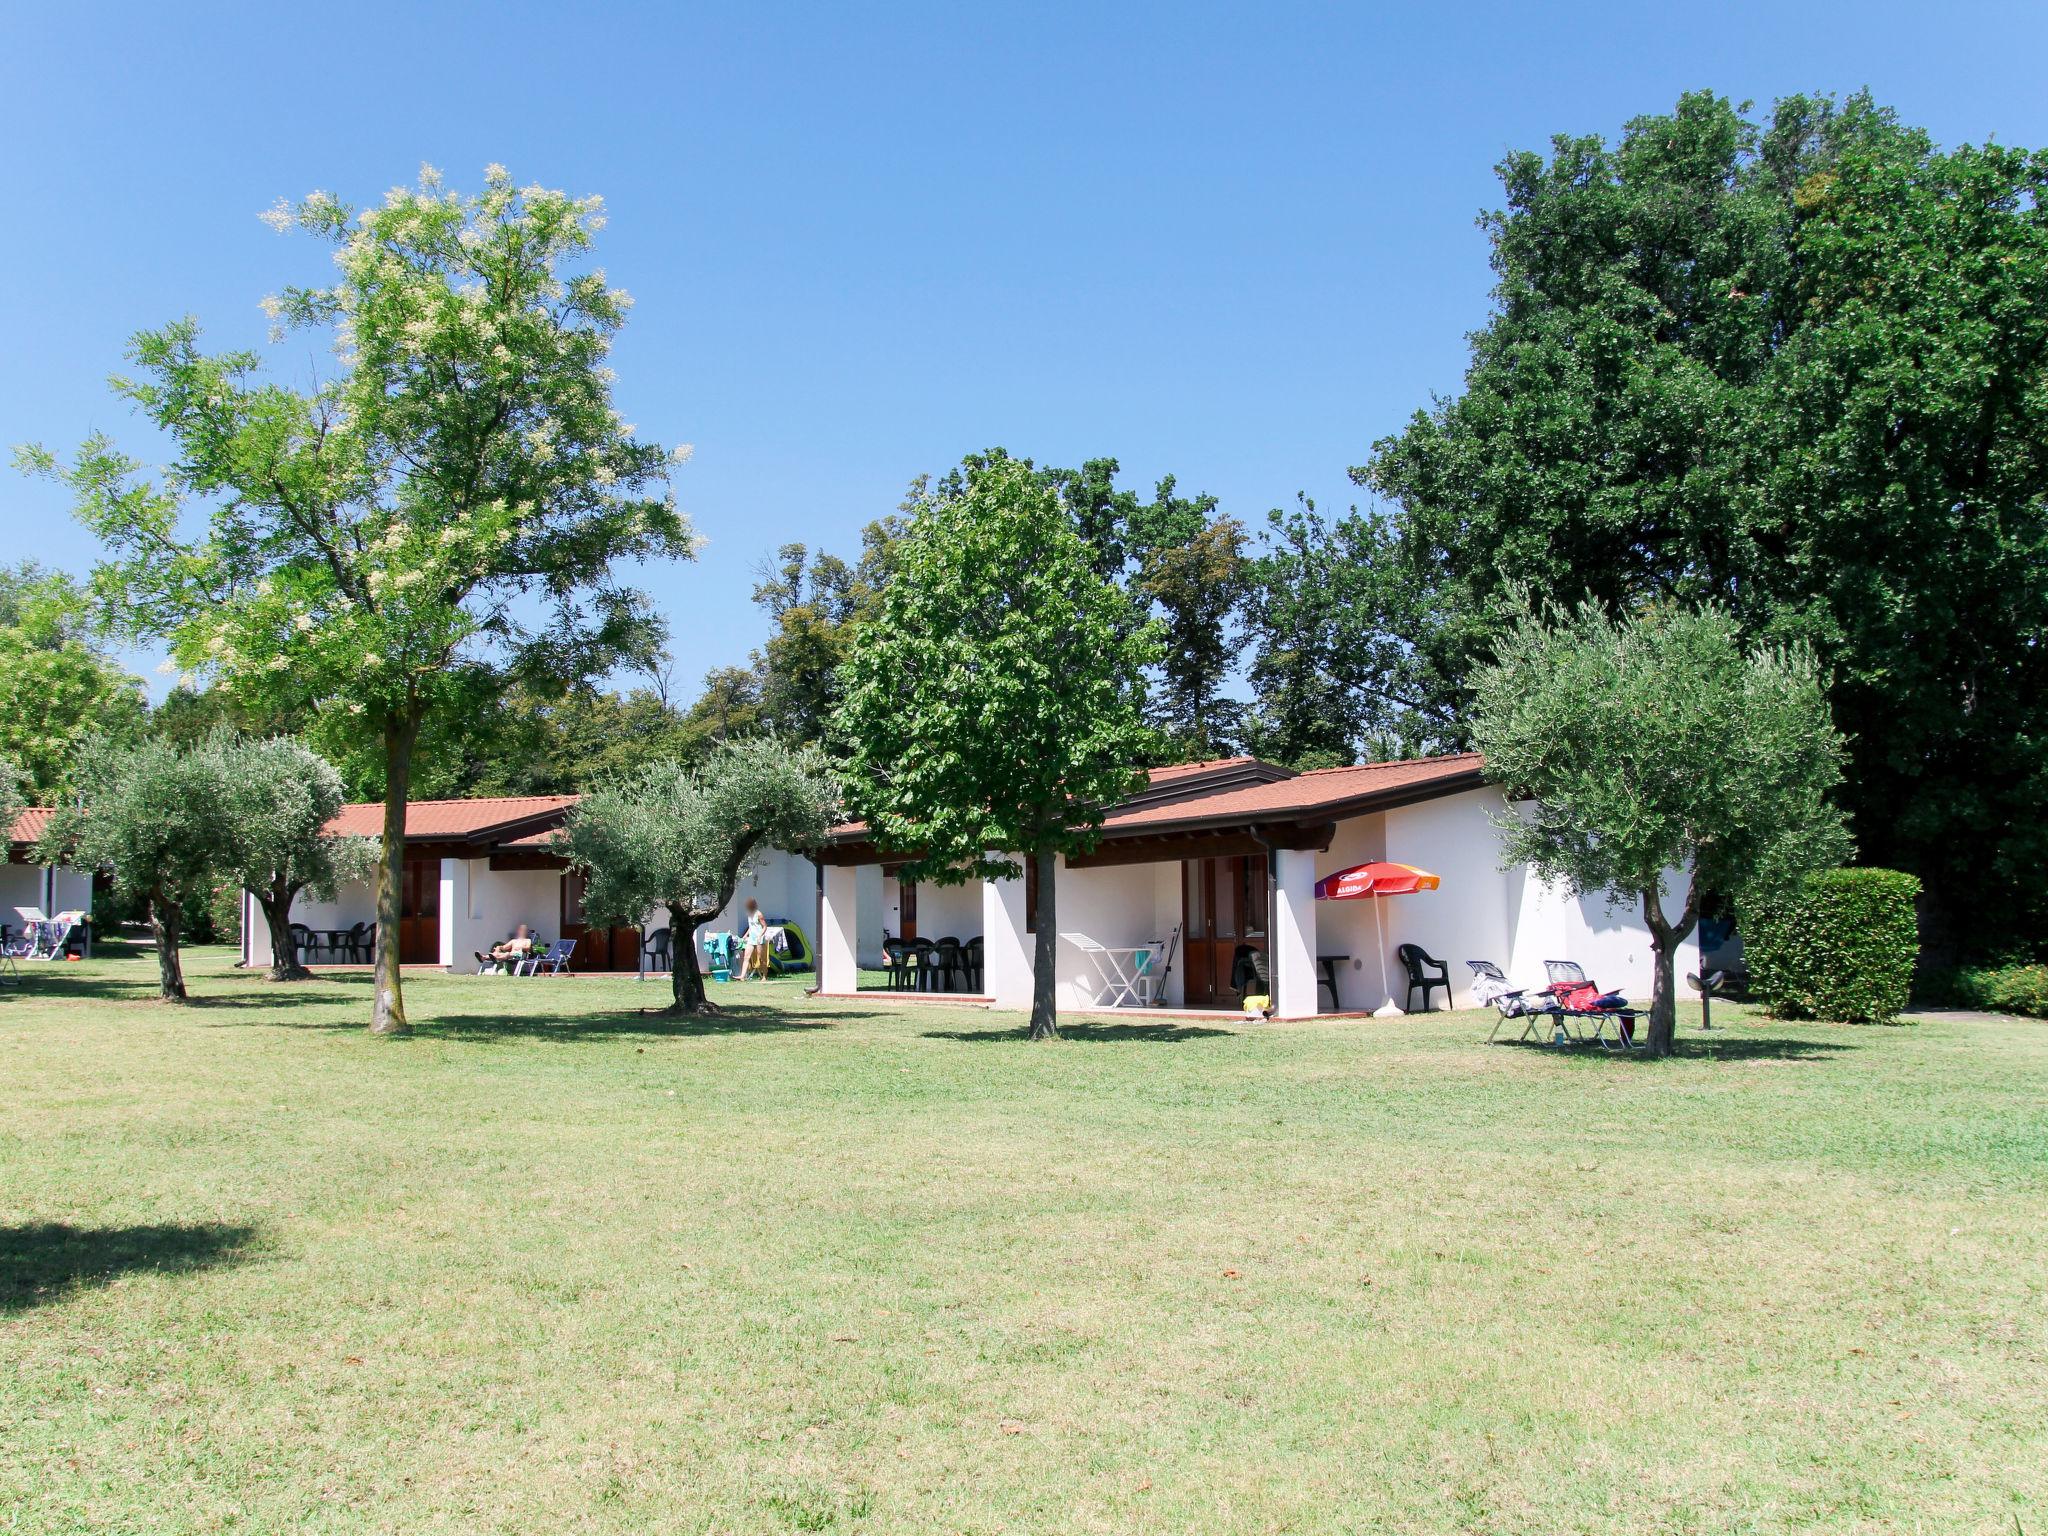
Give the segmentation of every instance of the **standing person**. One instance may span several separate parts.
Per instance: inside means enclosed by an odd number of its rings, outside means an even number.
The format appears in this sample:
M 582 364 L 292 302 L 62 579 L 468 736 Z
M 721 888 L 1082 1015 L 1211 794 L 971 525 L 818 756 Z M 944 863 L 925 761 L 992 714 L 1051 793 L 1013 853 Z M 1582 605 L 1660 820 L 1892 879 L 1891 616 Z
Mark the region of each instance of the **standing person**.
M 770 964 L 768 924 L 755 899 L 749 897 L 746 902 L 747 924 L 742 938 L 743 956 L 738 979 L 766 979 Z

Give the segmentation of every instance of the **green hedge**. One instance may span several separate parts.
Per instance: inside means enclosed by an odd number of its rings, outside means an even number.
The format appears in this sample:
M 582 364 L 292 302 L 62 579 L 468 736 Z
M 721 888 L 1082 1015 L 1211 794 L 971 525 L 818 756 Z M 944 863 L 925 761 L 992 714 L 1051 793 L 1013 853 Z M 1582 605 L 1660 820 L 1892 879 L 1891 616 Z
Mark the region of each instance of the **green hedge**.
M 2002 965 L 1964 968 L 1948 974 L 1941 989 L 1942 1000 L 1961 1007 L 2048 1018 L 2048 964 L 2020 963 Z
M 1916 901 L 1921 883 L 1911 874 L 1873 868 L 1823 870 L 1806 876 L 1797 889 L 1746 901 L 1738 915 L 1752 991 L 1772 1013 L 1784 1018 L 1816 1018 L 1850 1022 L 1880 1022 L 1893 1018 L 1907 1005 L 1917 951 Z

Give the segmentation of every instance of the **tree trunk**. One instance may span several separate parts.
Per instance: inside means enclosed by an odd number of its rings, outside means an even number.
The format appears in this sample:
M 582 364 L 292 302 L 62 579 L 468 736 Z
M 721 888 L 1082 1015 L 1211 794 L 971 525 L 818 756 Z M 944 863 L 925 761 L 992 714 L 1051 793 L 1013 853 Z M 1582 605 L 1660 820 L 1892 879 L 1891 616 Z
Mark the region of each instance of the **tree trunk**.
M 1056 883 L 1055 855 L 1050 850 L 1040 850 L 1030 855 L 1036 862 L 1037 885 L 1034 918 L 1036 940 L 1034 958 L 1033 997 L 1029 1036 L 1033 1040 L 1058 1038 L 1055 996 L 1057 941 L 1055 889 Z
M 182 1002 L 187 1000 L 188 994 L 182 971 L 179 943 L 181 914 L 177 903 L 166 898 L 163 891 L 152 891 L 149 906 L 149 917 L 159 960 L 160 1000 Z
M 279 878 L 268 893 L 251 887 L 250 894 L 262 908 L 274 956 L 266 979 L 282 982 L 310 979 L 311 973 L 300 961 L 290 931 L 290 910 L 296 891 Z
M 707 998 L 703 979 L 698 967 L 693 936 L 695 927 L 717 913 L 700 915 L 672 904 L 669 909 L 672 1000 L 666 1012 L 681 1015 L 713 1015 L 721 1010 Z
M 1651 1056 L 1670 1056 L 1675 1049 L 1676 953 L 1695 925 L 1697 917 L 1697 886 L 1689 888 L 1686 905 L 1679 921 L 1674 924 L 1664 917 L 1660 890 L 1652 886 L 1641 893 L 1644 916 L 1653 941 L 1653 979 L 1651 1004 L 1647 1024 L 1646 1049 Z
M 1647 1051 L 1653 1056 L 1669 1056 L 1675 1048 L 1675 942 L 1666 934 L 1654 935 L 1652 999 L 1647 1024 Z
M 371 1033 L 396 1037 L 410 1033 L 402 999 L 400 961 L 400 928 L 405 829 L 411 759 L 419 728 L 417 709 L 408 709 L 407 713 L 388 716 L 385 724 L 386 774 L 382 846 L 376 889 L 377 928 L 373 974 L 374 1001 Z

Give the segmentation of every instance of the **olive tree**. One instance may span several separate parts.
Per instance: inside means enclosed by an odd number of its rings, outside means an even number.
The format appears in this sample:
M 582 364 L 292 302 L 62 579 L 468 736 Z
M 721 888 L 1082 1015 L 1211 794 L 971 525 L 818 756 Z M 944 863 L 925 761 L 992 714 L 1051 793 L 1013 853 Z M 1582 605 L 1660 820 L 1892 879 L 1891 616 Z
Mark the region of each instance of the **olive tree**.
M 1092 846 L 1107 809 L 1142 785 L 1152 734 L 1144 724 L 1144 671 L 1159 655 L 1153 626 L 1137 622 L 1128 599 L 1096 569 L 1095 554 L 1052 489 L 1022 461 L 991 454 L 910 502 L 911 519 L 880 602 L 860 624 L 844 667 L 838 732 L 849 745 L 849 796 L 880 844 L 909 856 L 904 878 L 941 883 L 1017 876 L 1019 855 L 1036 866 L 1035 975 L 1031 1037 L 1055 1037 L 1056 856 Z
M 174 462 L 159 480 L 96 434 L 68 465 L 40 447 L 21 449 L 20 462 L 69 486 L 81 518 L 115 553 L 94 578 L 108 609 L 134 632 L 167 640 L 178 665 L 251 702 L 311 711 L 314 737 L 376 751 L 384 801 L 373 1031 L 405 1032 L 397 943 L 405 807 L 422 727 L 445 730 L 481 716 L 515 684 L 553 692 L 653 649 L 662 632 L 644 597 L 613 582 L 615 562 L 691 555 L 693 538 L 666 485 L 673 456 L 639 437 L 613 406 L 609 351 L 631 300 L 598 269 L 572 270 L 603 223 L 601 201 L 514 183 L 495 165 L 477 196 L 452 193 L 434 171 L 360 210 L 321 192 L 269 215 L 278 230 L 302 229 L 337 248 L 331 285 L 289 287 L 265 303 L 278 328 L 327 331 L 338 359 L 332 377 L 305 387 L 261 377 L 255 352 L 203 353 L 192 319 L 138 334 L 130 350 L 139 374 L 114 388 L 169 439 Z M 202 535 L 183 532 L 188 500 L 211 509 Z
M 80 751 L 70 772 L 77 799 L 58 810 L 45 831 L 38 856 L 51 863 L 66 857 L 86 869 L 110 869 L 116 890 L 145 900 L 158 958 L 161 999 L 180 1002 L 188 997 L 179 954 L 181 913 L 187 901 L 208 891 L 231 841 L 231 811 L 222 753 L 211 743 L 190 751 L 153 738 L 128 747 L 89 741 Z
M 22 784 L 27 776 L 10 760 L 0 758 L 0 827 L 11 840 L 13 830 L 25 807 L 22 795 Z
M 263 911 L 273 956 L 268 978 L 275 981 L 305 980 L 310 974 L 299 959 L 290 931 L 291 906 L 302 893 L 330 900 L 342 883 L 371 876 L 377 865 L 377 844 L 370 839 L 333 833 L 327 829 L 343 802 L 343 787 L 337 769 L 297 739 L 280 737 L 240 742 L 217 737 L 204 748 L 220 754 L 228 815 L 227 839 L 220 854 L 218 869 L 236 879 Z
M 791 746 L 771 735 L 723 741 L 695 764 L 664 759 L 602 782 L 579 800 L 552 846 L 586 876 L 584 907 L 593 924 L 637 925 L 653 910 L 667 913 L 673 957 L 670 1013 L 716 1013 L 706 996 L 692 938 L 695 929 L 725 909 L 752 860 L 766 847 L 802 852 L 820 845 L 839 810 L 839 790 L 831 768 L 816 745 Z
M 1743 647 L 1734 619 L 1722 609 L 1655 608 L 1622 619 L 1588 603 L 1572 614 L 1523 612 L 1496 648 L 1496 660 L 1476 673 L 1472 731 L 1490 777 L 1526 805 L 1501 817 L 1503 867 L 1525 863 L 1571 890 L 1639 904 L 1655 952 L 1647 1047 L 1668 1055 L 1675 1033 L 1675 958 L 1709 892 L 1732 896 L 1840 862 L 1849 851 L 1842 815 L 1830 799 L 1841 779 L 1844 746 L 1831 721 L 1816 663 L 1804 647 Z M 1666 911 L 1666 873 L 1683 870 L 1683 902 L 1675 917 Z

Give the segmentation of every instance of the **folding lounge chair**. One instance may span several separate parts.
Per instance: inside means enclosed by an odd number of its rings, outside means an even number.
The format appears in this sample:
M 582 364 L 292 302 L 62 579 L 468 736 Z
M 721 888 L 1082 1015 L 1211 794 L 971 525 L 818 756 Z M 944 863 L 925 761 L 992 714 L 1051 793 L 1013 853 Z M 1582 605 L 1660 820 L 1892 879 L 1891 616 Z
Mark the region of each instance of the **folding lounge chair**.
M 1488 1036 L 1488 1043 L 1493 1043 L 1502 1027 L 1510 1020 L 1521 1019 L 1525 1023 L 1518 1040 L 1527 1041 L 1539 1028 L 1540 1011 L 1527 1003 L 1527 989 L 1512 989 L 1503 971 L 1493 962 L 1482 960 L 1466 960 L 1466 964 L 1474 976 L 1472 991 L 1476 1001 L 1494 1006 L 1497 1011 L 1496 1021 Z
M 1630 1008 L 1618 993 L 1608 993 L 1586 977 L 1582 967 L 1571 961 L 1545 961 L 1551 984 L 1543 990 L 1550 998 L 1550 1010 L 1562 1021 L 1571 1021 L 1581 1043 L 1592 1043 L 1610 1051 L 1644 1050 L 1648 1046 L 1640 1028 L 1644 1010 Z M 1589 1022 L 1592 1027 L 1589 1035 L 1584 1028 Z
M 19 985 L 22 979 L 17 960 L 31 956 L 34 942 L 31 925 L 24 925 L 20 931 L 8 926 L 0 926 L 0 984 Z
M 531 976 L 545 973 L 551 975 L 573 974 L 570 965 L 577 942 L 572 939 L 559 939 L 552 942 L 544 953 L 521 962 L 515 974 Z

